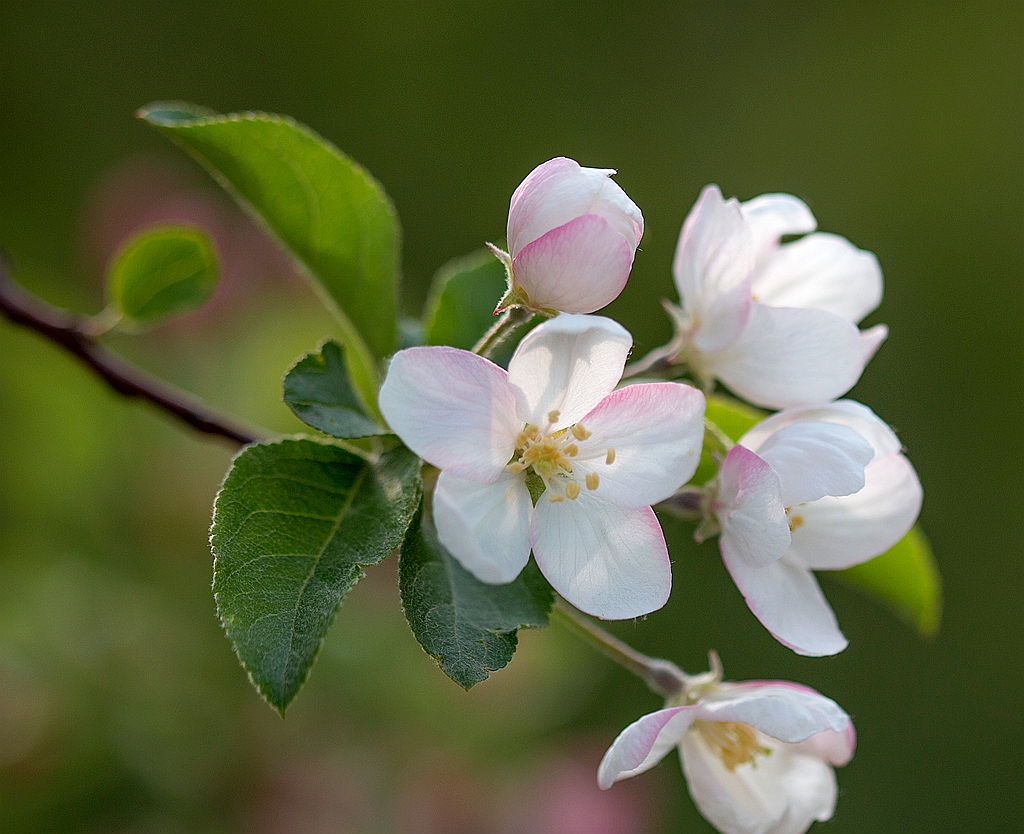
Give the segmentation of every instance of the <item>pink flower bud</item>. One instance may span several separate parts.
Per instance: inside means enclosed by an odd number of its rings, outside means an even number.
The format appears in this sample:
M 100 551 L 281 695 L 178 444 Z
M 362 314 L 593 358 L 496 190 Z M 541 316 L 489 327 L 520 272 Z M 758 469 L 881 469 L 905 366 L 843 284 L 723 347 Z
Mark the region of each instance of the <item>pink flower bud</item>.
M 549 309 L 572 313 L 589 313 L 604 307 L 619 295 L 628 277 L 636 249 L 643 233 L 643 218 L 640 210 L 611 178 L 614 170 L 585 168 L 569 158 L 559 157 L 546 162 L 534 169 L 512 195 L 507 229 L 513 288 L 524 304 L 535 309 Z

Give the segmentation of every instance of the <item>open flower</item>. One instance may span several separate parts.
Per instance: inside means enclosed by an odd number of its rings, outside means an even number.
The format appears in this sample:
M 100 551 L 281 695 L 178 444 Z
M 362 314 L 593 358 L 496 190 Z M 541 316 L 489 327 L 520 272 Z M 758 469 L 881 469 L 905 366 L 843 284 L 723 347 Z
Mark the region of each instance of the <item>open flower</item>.
M 895 434 L 868 408 L 850 400 L 825 405 L 790 409 L 774 414 L 749 430 L 725 456 L 709 506 L 721 531 L 719 543 L 724 562 L 754 614 L 779 641 L 803 655 L 834 655 L 848 645 L 811 570 L 847 568 L 885 552 L 908 532 L 919 514 L 923 495 L 921 485 Z
M 519 343 L 506 371 L 478 355 L 448 347 L 414 347 L 395 354 L 379 397 L 382 414 L 409 448 L 441 470 L 434 495 L 434 513 L 439 540 L 465 568 L 482 581 L 494 584 L 512 582 L 528 562 L 531 547 L 542 572 L 561 595 L 583 611 L 607 619 L 628 618 L 652 612 L 666 603 L 671 585 L 670 563 L 662 531 L 650 505 L 668 497 L 695 472 L 703 437 L 704 396 L 691 387 L 676 383 L 635 384 L 616 390 L 632 340 L 626 329 L 603 317 L 561 315 L 538 326 Z
M 766 194 L 741 204 L 736 199 L 724 200 L 718 186 L 706 186 L 684 224 L 675 255 L 673 272 L 682 307 L 668 307 L 676 320 L 678 357 L 708 386 L 716 377 L 737 394 L 758 405 L 775 408 L 830 401 L 852 388 L 888 332 L 882 324 L 861 332 L 855 325 L 880 304 L 883 278 L 876 257 L 834 234 L 813 233 L 817 222 L 803 201 L 786 194 Z M 780 245 L 782 235 L 807 235 L 796 241 Z
M 640 210 L 611 178 L 615 170 L 586 168 L 568 158 L 560 157 L 544 163 L 533 170 L 515 191 L 511 199 L 507 230 L 509 253 L 497 252 L 509 270 L 511 291 L 517 301 L 533 309 L 555 310 L 572 313 L 590 313 L 604 307 L 617 297 L 626 283 L 636 250 L 643 233 L 643 218 Z
M 803 834 L 813 822 L 829 820 L 834 812 L 837 794 L 834 766 L 843 766 L 852 758 L 856 739 L 850 718 L 834 701 L 808 688 L 783 681 L 757 681 L 704 684 L 683 703 L 648 714 L 624 729 L 603 758 L 597 775 L 600 788 L 608 789 L 614 782 L 649 770 L 677 745 L 690 794 L 700 811 L 723 834 Z

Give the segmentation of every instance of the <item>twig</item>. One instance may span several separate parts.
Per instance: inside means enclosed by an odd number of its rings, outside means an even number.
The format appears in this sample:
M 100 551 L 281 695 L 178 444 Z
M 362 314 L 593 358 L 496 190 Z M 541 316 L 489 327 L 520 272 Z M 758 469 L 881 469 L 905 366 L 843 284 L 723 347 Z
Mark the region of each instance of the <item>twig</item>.
M 145 372 L 103 347 L 87 331 L 87 318 L 69 313 L 44 302 L 15 283 L 9 276 L 6 259 L 0 254 L 0 314 L 14 324 L 23 326 L 45 337 L 75 356 L 92 370 L 116 392 L 127 397 L 147 400 L 198 431 L 220 437 L 240 446 L 264 440 L 256 430 L 215 412 L 192 396 Z

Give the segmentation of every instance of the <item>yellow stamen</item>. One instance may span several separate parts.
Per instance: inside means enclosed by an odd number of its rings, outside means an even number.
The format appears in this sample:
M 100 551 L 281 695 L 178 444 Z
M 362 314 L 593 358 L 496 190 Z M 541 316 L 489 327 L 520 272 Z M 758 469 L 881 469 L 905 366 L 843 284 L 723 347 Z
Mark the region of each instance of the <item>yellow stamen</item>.
M 795 515 L 789 518 L 789 529 L 793 532 L 800 527 L 805 523 L 804 517 L 799 515 Z
M 548 419 L 550 423 L 554 424 L 559 420 L 560 416 L 560 410 L 553 410 L 548 413 Z
M 614 462 L 616 455 L 615 448 L 609 447 L 607 451 L 606 460 L 606 464 L 610 465 Z
M 749 763 L 755 765 L 755 757 L 759 755 L 768 755 L 772 750 L 759 742 L 758 731 L 749 725 L 737 722 L 695 721 L 693 726 L 699 732 L 710 747 L 720 758 L 725 766 L 730 772 L 740 765 Z
M 577 499 L 581 491 L 578 483 L 574 481 L 569 481 L 565 487 L 565 495 L 571 500 Z
M 511 463 L 506 466 L 506 470 L 513 474 L 518 474 L 524 471 L 526 467 L 521 461 L 516 461 Z
M 599 475 L 593 471 L 587 474 L 585 479 L 587 488 L 592 491 L 597 489 L 599 485 Z
M 573 457 L 577 456 L 579 452 L 579 447 L 575 444 L 570 444 L 563 449 L 563 454 L 568 457 Z
M 557 494 L 554 494 L 549 491 L 546 493 L 548 500 L 552 503 L 558 503 L 563 501 L 565 496 Z
M 583 441 L 589 438 L 592 433 L 585 428 L 582 424 L 578 423 L 571 427 L 570 431 L 577 440 Z

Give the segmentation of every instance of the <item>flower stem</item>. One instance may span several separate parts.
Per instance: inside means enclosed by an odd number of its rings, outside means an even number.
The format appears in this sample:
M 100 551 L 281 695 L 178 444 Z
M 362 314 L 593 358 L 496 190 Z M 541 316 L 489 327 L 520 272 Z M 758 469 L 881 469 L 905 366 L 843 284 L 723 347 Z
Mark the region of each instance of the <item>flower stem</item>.
M 487 358 L 500 344 L 508 338 L 517 327 L 528 322 L 533 316 L 533 310 L 518 305 L 507 308 L 501 315 L 499 319 L 487 332 L 473 348 L 473 352 Z
M 652 658 L 639 652 L 601 628 L 595 621 L 579 612 L 557 596 L 551 612 L 551 619 L 560 622 L 563 626 L 609 658 L 643 680 L 653 692 L 667 698 L 678 697 L 686 688 L 690 678 L 674 664 L 667 660 Z

